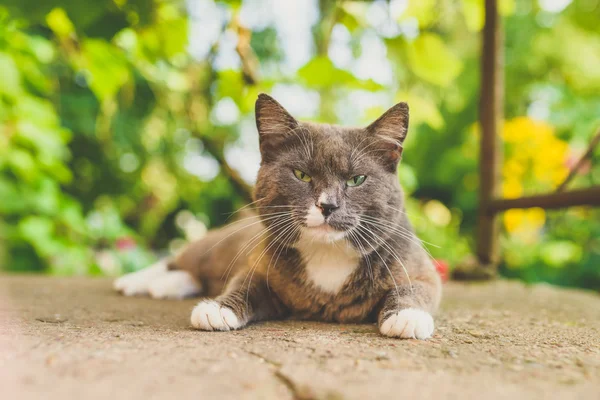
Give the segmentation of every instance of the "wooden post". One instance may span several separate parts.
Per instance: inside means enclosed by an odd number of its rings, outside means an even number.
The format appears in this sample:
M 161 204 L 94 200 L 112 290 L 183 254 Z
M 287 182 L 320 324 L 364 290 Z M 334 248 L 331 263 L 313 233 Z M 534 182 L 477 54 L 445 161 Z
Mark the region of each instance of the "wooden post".
M 490 206 L 492 201 L 500 195 L 500 179 L 502 160 L 502 147 L 499 134 L 502 128 L 504 99 L 503 52 L 503 32 L 499 15 L 497 0 L 485 0 L 485 24 L 483 29 L 482 42 L 481 70 L 480 109 L 481 140 L 480 145 L 480 180 L 478 222 L 477 255 L 480 265 L 489 269 L 495 269 L 498 259 L 498 228 L 494 210 Z
M 600 206 L 600 186 L 593 187 L 565 192 L 561 192 L 510 199 L 501 199 L 493 200 L 489 206 L 495 212 L 519 208 L 530 208 L 537 207 L 545 209 L 555 209 L 586 205 L 593 206 Z

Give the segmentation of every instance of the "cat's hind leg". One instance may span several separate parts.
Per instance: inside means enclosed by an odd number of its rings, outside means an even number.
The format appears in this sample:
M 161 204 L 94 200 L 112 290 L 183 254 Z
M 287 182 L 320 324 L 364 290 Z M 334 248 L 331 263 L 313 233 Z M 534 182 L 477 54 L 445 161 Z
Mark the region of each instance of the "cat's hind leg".
M 147 295 L 157 299 L 180 299 L 197 296 L 201 293 L 202 287 L 188 272 L 184 271 L 168 269 L 168 261 L 164 259 L 142 270 L 128 274 L 115 280 L 113 287 L 116 290 L 127 296 L 142 296 Z

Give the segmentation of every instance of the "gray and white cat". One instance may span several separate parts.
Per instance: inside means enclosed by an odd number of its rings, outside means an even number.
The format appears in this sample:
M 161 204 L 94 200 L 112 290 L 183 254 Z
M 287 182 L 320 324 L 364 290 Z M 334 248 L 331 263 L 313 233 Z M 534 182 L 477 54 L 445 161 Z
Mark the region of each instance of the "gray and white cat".
M 366 128 L 348 128 L 330 125 L 298 122 L 273 98 L 261 93 L 256 103 L 256 117 L 262 160 L 255 189 L 254 213 L 224 228 L 212 231 L 204 238 L 191 244 L 173 260 L 164 260 L 145 270 L 124 276 L 115 282 L 115 288 L 127 295 L 149 294 L 156 298 L 180 298 L 198 295 L 209 296 L 195 307 L 190 322 L 196 329 L 227 331 L 242 328 L 252 322 L 290 317 L 339 322 L 377 322 L 381 334 L 392 337 L 426 339 L 433 334 L 434 324 L 431 314 L 437 309 L 441 296 L 441 282 L 426 252 L 415 235 L 404 211 L 403 193 L 396 173 L 408 127 L 409 116 L 407 103 L 398 103 Z

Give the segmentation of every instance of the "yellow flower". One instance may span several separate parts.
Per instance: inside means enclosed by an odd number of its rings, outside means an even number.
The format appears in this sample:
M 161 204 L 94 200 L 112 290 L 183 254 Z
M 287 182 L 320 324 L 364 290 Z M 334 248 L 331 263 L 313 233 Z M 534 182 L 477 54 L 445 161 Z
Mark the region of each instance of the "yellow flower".
M 505 198 L 517 198 L 523 195 L 523 187 L 519 181 L 519 180 L 512 177 L 509 177 L 504 180 L 503 185 L 503 194 Z
M 559 185 L 564 182 L 564 181 L 567 177 L 569 172 L 567 168 L 561 168 L 563 169 L 558 169 L 554 171 L 552 178 L 555 188 Z
M 502 136 L 508 146 L 507 156 L 505 160 L 502 173 L 504 178 L 503 191 L 504 196 L 508 198 L 522 197 L 525 187 L 542 191 L 552 189 L 561 183 L 568 174 L 568 169 L 565 163 L 568 151 L 568 143 L 555 137 L 553 127 L 545 122 L 537 121 L 527 117 L 517 117 L 505 123 Z
M 524 222 L 529 228 L 533 230 L 537 230 L 541 229 L 544 225 L 546 220 L 546 216 L 545 211 L 541 208 L 533 208 L 525 210 L 525 218 Z
M 512 209 L 506 211 L 503 216 L 503 221 L 506 229 L 509 233 L 513 233 L 517 231 L 522 222 L 524 218 L 524 210 L 520 209 Z
M 511 158 L 506 161 L 503 169 L 503 173 L 505 177 L 505 179 L 521 177 L 525 172 L 525 166 L 517 160 L 515 158 Z
M 531 132 L 531 126 L 530 119 L 525 117 L 518 117 L 505 122 L 503 131 L 502 132 L 502 137 L 505 142 L 510 143 L 517 143 L 522 142 L 527 139 Z
M 530 209 L 518 209 L 508 210 L 504 213 L 503 220 L 506 231 L 511 234 L 520 236 L 518 237 L 525 242 L 530 243 L 535 242 L 539 236 L 540 231 L 546 223 L 546 215 L 544 210 L 540 208 L 532 208 Z

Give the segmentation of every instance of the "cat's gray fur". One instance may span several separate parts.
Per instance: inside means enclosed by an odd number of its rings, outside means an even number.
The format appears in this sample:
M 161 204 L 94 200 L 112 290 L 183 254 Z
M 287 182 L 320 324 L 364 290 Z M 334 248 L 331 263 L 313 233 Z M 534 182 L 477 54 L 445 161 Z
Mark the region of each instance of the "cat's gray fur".
M 170 263 L 170 269 L 188 271 L 215 299 L 199 304 L 191 321 L 197 328 L 218 330 L 239 329 L 248 323 L 291 316 L 326 321 L 349 322 L 377 321 L 382 333 L 390 336 L 426 338 L 433 332 L 433 321 L 429 315 L 438 307 L 441 295 L 440 280 L 427 254 L 416 237 L 404 211 L 404 196 L 396 172 L 408 130 L 409 108 L 405 103 L 398 103 L 367 128 L 349 128 L 331 125 L 297 122 L 282 106 L 269 96 L 261 94 L 256 103 L 256 116 L 262 160 L 256 184 L 254 208 L 259 217 L 249 217 L 222 230 L 209 234 L 207 238 L 192 244 Z M 320 203 L 327 203 L 330 209 L 323 213 L 324 225 L 309 227 L 309 218 L 318 218 L 314 210 L 325 210 Z M 356 175 L 366 175 L 364 183 L 354 187 L 346 185 L 347 181 Z M 310 183 L 297 178 L 295 169 L 311 177 Z M 340 285 L 330 285 L 326 279 L 340 279 Z M 324 274 L 315 267 L 328 269 Z

